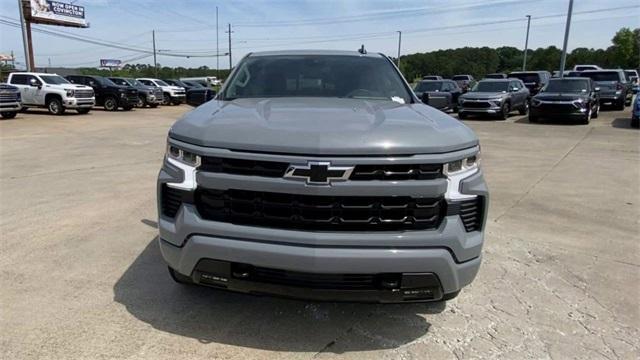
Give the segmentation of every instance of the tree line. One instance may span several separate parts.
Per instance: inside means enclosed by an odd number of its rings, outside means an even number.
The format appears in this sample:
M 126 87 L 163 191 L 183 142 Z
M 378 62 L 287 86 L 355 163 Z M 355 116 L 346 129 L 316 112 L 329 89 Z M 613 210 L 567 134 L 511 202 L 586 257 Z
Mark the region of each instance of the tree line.
M 446 77 L 450 77 L 457 74 L 470 74 L 477 78 L 481 78 L 488 73 L 507 73 L 511 71 L 518 71 L 522 69 L 524 51 L 518 48 L 505 46 L 497 48 L 481 47 L 469 47 L 432 51 L 401 56 L 400 69 L 408 80 L 418 79 L 425 75 L 440 75 Z M 577 48 L 567 54 L 566 69 L 570 69 L 577 64 L 594 64 L 606 68 L 636 69 L 640 67 L 640 27 L 633 30 L 626 28 L 621 28 L 612 39 L 612 45 L 605 49 Z M 540 70 L 555 71 L 559 70 L 562 50 L 554 46 L 544 48 L 532 49 L 528 51 L 527 60 L 527 70 Z
M 111 70 L 107 69 L 85 68 L 78 69 L 79 73 L 85 75 L 97 75 L 113 77 L 128 77 L 137 78 L 146 77 L 166 79 L 174 79 L 188 77 L 194 77 L 215 76 L 221 79 L 225 79 L 229 73 L 228 69 L 222 69 L 218 70 L 210 68 L 207 66 L 201 66 L 196 68 L 172 67 L 158 65 L 157 76 L 155 66 L 148 64 L 125 64 L 122 68 Z

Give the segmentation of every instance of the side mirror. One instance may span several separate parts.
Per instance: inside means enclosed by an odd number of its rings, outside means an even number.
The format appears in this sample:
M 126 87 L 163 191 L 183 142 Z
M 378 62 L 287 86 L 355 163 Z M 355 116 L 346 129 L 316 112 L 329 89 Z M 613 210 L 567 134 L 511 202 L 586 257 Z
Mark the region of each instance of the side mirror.
M 429 94 L 426 92 L 424 92 L 421 97 L 421 101 L 425 104 L 428 104 L 429 102 Z
M 32 78 L 29 81 L 29 85 L 33 87 L 40 87 L 40 84 L 36 79 Z
M 516 87 L 512 87 L 511 90 L 513 92 L 517 92 L 519 89 Z
M 596 92 L 600 92 L 600 88 L 599 87 L 595 87 L 594 90 Z

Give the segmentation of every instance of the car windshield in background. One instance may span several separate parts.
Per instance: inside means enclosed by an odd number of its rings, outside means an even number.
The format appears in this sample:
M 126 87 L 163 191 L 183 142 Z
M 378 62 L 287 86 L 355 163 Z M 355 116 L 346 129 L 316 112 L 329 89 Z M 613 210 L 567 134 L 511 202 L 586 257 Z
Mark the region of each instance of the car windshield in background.
M 509 77 L 514 78 L 520 79 L 522 82 L 527 83 L 535 83 L 540 82 L 540 78 L 538 74 L 528 74 L 525 73 L 521 74 L 510 74 Z
M 56 75 L 43 75 L 41 76 L 40 76 L 45 83 L 54 85 L 63 84 L 68 84 L 71 83 L 64 78 L 60 76 Z
M 581 76 L 586 77 L 588 77 L 595 81 L 620 81 L 619 74 L 618 72 L 612 72 L 614 71 L 610 72 L 587 72 L 581 73 Z
M 155 82 L 160 86 L 171 86 L 169 85 L 165 82 L 161 80 L 156 80 Z
M 106 86 L 116 86 L 116 84 L 107 78 L 101 77 L 95 77 L 95 78 L 101 85 Z
M 505 81 L 479 81 L 476 85 L 472 90 L 472 92 L 506 92 L 508 89 L 509 82 Z
M 126 86 L 131 85 L 128 82 L 123 79 L 110 79 L 112 82 L 118 85 Z
M 441 90 L 442 86 L 442 82 L 419 82 L 414 90 L 418 92 L 422 92 L 437 91 Z
M 458 80 L 456 81 L 465 80 L 469 80 L 469 77 L 465 75 L 461 75 L 463 76 L 454 76 L 453 75 L 452 80 Z
M 566 93 L 578 93 L 587 92 L 589 88 L 589 82 L 585 80 L 551 80 L 545 88 L 543 92 Z
M 126 78 L 124 79 L 129 85 L 136 86 L 142 86 L 144 85 L 135 79 L 131 78 Z
M 224 99 L 272 97 L 328 97 L 391 100 L 400 100 L 409 103 L 412 99 L 401 78 L 388 60 L 382 57 L 371 57 L 328 55 L 275 55 L 250 57 L 243 61 L 230 82 L 224 94 Z

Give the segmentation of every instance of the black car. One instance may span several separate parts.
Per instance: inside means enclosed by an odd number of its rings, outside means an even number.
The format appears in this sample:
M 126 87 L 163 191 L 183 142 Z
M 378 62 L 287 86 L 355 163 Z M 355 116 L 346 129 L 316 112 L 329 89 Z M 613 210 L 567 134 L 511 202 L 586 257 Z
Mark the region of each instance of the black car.
M 535 95 L 548 83 L 551 78 L 550 72 L 546 71 L 527 71 L 525 72 L 512 72 L 508 74 L 508 78 L 516 78 L 521 80 L 529 90 L 531 96 Z
M 619 110 L 624 110 L 625 106 L 631 106 L 633 96 L 631 83 L 627 81 L 627 78 L 623 70 L 617 69 L 613 69 L 611 70 L 591 70 L 581 72 L 581 76 L 591 78 L 600 90 L 600 103 L 604 105 L 613 105 L 614 109 Z
M 493 74 L 488 74 L 484 77 L 487 79 L 504 79 L 508 78 L 507 74 L 503 73 L 491 73 Z
M 142 108 L 148 105 L 148 107 L 155 108 L 163 102 L 163 93 L 161 88 L 153 86 L 148 86 L 143 84 L 135 79 L 131 78 L 109 77 L 108 79 L 118 85 L 125 86 L 131 86 L 138 90 L 138 101 L 136 105 L 137 107 Z
M 535 96 L 531 100 L 529 118 L 529 122 L 533 123 L 538 122 L 540 118 L 545 118 L 568 119 L 577 120 L 584 124 L 588 124 L 592 118 L 597 118 L 599 113 L 600 106 L 599 89 L 591 79 L 587 77 L 569 77 L 565 78 L 551 79 L 547 85 Z
M 417 96 L 423 100 L 423 102 L 431 106 L 444 111 L 449 110 L 457 111 L 458 107 L 458 99 L 462 92 L 461 89 L 455 81 L 451 80 L 423 80 L 418 83 L 414 89 Z
M 511 111 L 518 110 L 521 115 L 527 114 L 529 107 L 528 101 L 529 95 L 529 91 L 519 79 L 483 79 L 475 85 L 472 90 L 460 96 L 459 100 L 458 115 L 459 119 L 464 119 L 471 115 L 496 115 L 503 120 L 507 119 Z
M 452 77 L 452 80 L 455 81 L 462 90 L 462 92 L 466 92 L 468 91 L 475 86 L 476 82 L 473 76 L 471 75 L 456 75 Z
M 106 111 L 116 111 L 119 107 L 127 111 L 132 109 L 138 102 L 138 90 L 131 86 L 124 86 L 118 85 L 107 78 L 100 76 L 70 75 L 65 78 L 72 83 L 77 84 L 90 86 L 94 89 L 95 95 L 96 105 L 103 106 Z
M 186 103 L 192 106 L 196 107 L 214 98 L 216 94 L 216 91 L 206 86 L 199 82 L 195 81 L 186 81 L 180 81 L 187 86 L 186 95 Z

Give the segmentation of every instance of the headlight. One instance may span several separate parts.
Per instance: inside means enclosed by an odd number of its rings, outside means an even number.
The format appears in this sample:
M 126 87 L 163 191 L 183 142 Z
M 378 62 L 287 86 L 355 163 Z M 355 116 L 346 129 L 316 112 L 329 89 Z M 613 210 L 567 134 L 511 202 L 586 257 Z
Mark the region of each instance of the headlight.
M 169 144 L 167 147 L 167 151 L 166 154 L 167 158 L 173 159 L 178 161 L 186 165 L 193 167 L 199 167 L 201 160 L 199 156 L 195 154 L 188 151 L 183 150 L 173 145 Z
M 69 97 L 74 97 L 75 91 L 73 90 L 67 90 L 66 92 L 66 96 Z
M 443 170 L 444 174 L 450 177 L 453 176 L 468 173 L 470 174 L 474 172 L 479 168 L 480 164 L 480 151 L 478 153 L 472 156 L 462 159 L 451 162 L 445 164 Z

